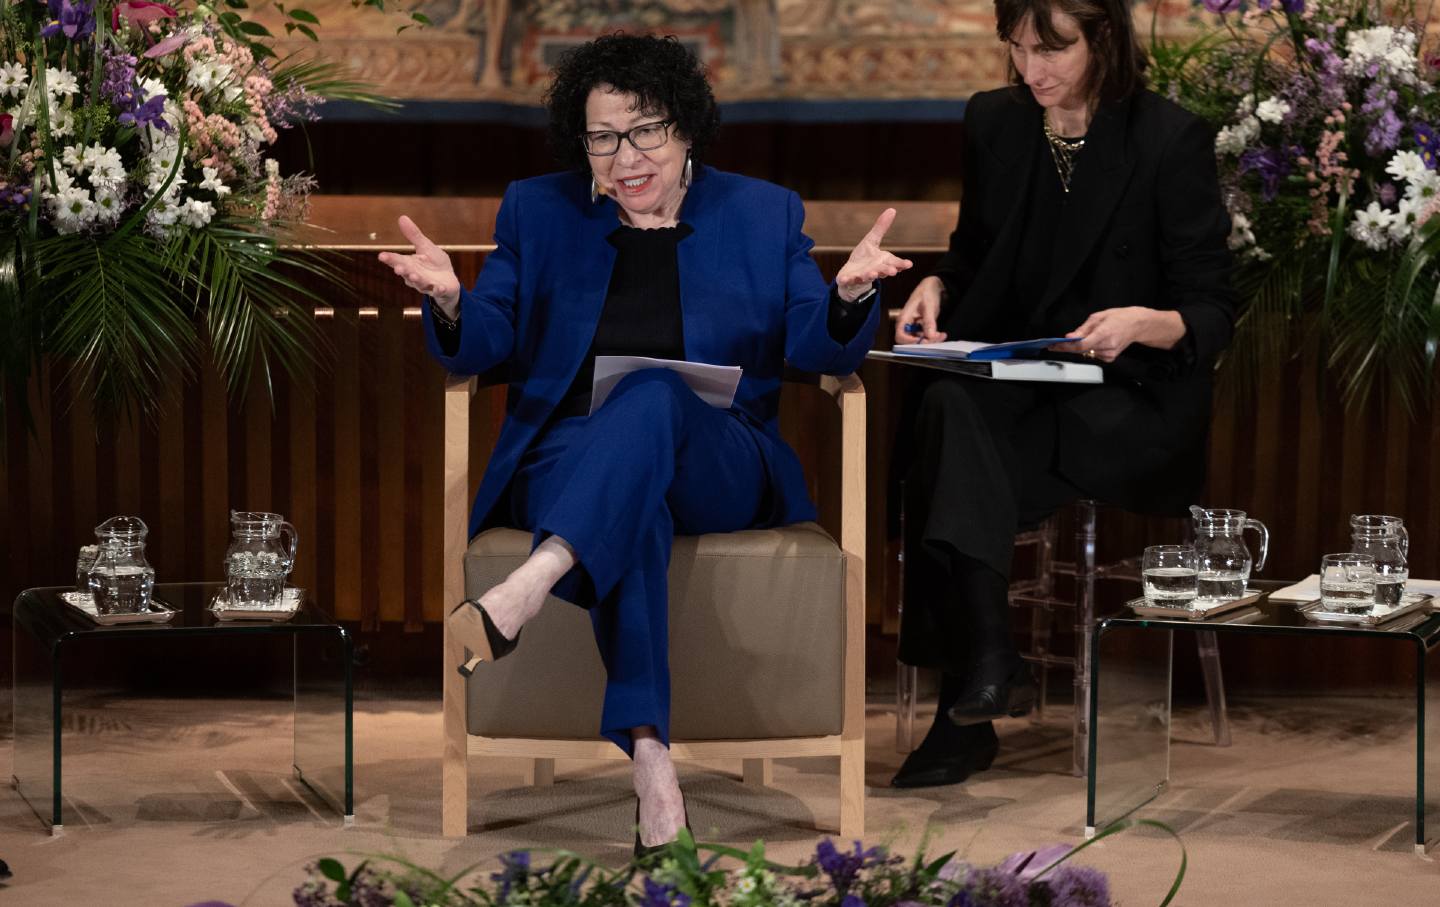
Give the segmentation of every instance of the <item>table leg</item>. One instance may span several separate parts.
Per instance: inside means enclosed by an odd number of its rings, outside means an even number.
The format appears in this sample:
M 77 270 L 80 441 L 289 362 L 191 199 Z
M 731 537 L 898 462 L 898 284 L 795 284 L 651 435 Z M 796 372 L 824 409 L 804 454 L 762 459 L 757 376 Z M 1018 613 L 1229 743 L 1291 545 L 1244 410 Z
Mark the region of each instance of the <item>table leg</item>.
M 353 786 L 353 718 L 352 641 L 348 632 L 340 627 L 298 628 L 294 636 L 294 767 L 297 777 L 321 798 L 341 813 L 346 828 L 354 823 Z
M 1104 620 L 1096 625 L 1092 639 L 1086 834 L 1090 836 L 1147 804 L 1168 786 L 1171 724 L 1171 680 L 1174 631 L 1132 626 L 1111 626 Z

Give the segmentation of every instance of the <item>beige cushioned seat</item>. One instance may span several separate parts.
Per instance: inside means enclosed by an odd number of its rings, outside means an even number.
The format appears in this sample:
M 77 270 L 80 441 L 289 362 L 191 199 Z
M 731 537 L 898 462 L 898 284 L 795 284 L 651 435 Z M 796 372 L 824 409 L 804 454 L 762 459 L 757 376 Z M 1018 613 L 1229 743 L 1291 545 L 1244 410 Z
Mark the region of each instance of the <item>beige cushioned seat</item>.
M 832 538 L 816 524 L 806 523 L 781 528 L 675 538 L 669 574 L 672 737 L 678 741 L 829 736 L 841 733 L 844 715 L 843 689 L 845 628 L 845 557 Z M 605 676 L 586 610 L 552 597 L 538 616 L 525 626 L 518 650 L 500 662 L 480 664 L 467 686 L 467 728 L 475 736 L 569 739 L 598 736 Z M 472 539 L 464 559 L 466 596 L 475 599 L 522 563 L 531 550 L 531 533 L 510 529 L 490 529 Z

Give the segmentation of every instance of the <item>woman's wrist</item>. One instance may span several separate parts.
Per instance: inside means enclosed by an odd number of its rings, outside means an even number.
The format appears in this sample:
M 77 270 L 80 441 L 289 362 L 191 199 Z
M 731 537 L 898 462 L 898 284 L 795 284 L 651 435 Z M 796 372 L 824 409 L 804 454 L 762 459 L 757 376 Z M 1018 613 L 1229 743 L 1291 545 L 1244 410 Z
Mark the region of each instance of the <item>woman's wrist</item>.
M 1184 337 L 1187 331 L 1187 327 L 1179 312 L 1172 310 L 1158 310 L 1150 309 L 1149 314 L 1150 325 L 1147 335 L 1146 345 L 1165 350 L 1173 349 Z

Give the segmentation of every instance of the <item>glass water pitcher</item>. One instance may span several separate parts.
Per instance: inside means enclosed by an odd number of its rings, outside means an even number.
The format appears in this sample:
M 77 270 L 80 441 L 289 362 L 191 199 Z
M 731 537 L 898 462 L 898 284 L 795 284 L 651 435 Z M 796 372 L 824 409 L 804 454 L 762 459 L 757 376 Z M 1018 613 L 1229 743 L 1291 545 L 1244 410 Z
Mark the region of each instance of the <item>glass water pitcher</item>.
M 1400 604 L 1408 577 L 1408 558 L 1409 536 L 1401 518 L 1393 516 L 1373 515 L 1354 515 L 1350 517 L 1352 552 L 1370 554 L 1374 559 L 1376 579 L 1374 600 L 1376 604 L 1394 606 Z
M 296 530 L 277 513 L 231 511 L 232 541 L 226 553 L 227 607 L 241 609 L 277 609 L 281 607 L 285 581 L 293 566 L 298 540 Z
M 1229 509 L 1211 509 L 1191 506 L 1198 577 L 1197 597 L 1200 602 L 1232 600 L 1243 596 L 1252 572 L 1262 570 L 1267 555 L 1269 536 L 1267 526 L 1242 511 Z M 1259 532 L 1260 549 L 1258 561 L 1253 559 L 1242 535 L 1247 528 Z
M 150 610 L 155 571 L 147 562 L 144 550 L 148 528 L 141 518 L 130 516 L 115 516 L 95 527 L 97 543 L 94 561 L 89 568 L 86 585 L 99 614 L 127 614 L 142 613 Z

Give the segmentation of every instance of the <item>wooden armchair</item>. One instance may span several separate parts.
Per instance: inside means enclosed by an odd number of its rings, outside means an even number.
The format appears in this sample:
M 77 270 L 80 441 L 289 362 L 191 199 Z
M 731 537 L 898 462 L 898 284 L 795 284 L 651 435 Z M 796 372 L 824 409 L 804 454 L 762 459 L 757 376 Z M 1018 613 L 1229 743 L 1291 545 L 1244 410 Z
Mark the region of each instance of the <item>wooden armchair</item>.
M 839 545 L 816 524 L 677 538 L 670 568 L 672 683 L 672 755 L 677 759 L 741 759 L 745 783 L 768 784 L 774 757 L 838 756 L 841 836 L 859 839 L 864 831 L 864 708 L 865 394 L 858 377 L 818 378 L 819 387 L 837 403 L 840 417 L 841 528 Z M 447 836 L 464 836 L 468 828 L 468 762 L 470 754 L 529 758 L 528 784 L 552 784 L 556 758 L 625 758 L 598 734 L 603 674 L 587 614 L 555 599 L 527 627 L 522 645 L 504 661 L 480 665 L 468 679 L 457 671 L 468 655 L 446 624 L 443 674 L 442 832 Z M 467 539 L 470 404 L 477 380 L 452 377 L 447 386 L 445 413 L 445 614 L 465 597 L 477 597 L 521 563 L 530 552 L 530 533 L 496 528 Z

